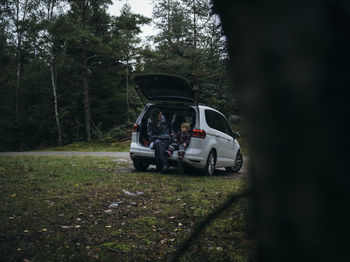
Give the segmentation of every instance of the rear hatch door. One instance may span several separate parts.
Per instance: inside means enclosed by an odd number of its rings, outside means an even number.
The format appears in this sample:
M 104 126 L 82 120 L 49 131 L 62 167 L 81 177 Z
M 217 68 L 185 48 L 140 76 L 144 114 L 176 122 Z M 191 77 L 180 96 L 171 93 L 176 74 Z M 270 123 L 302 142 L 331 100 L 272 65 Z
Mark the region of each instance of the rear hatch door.
M 134 76 L 135 86 L 136 90 L 141 97 L 141 99 L 145 99 L 149 102 L 154 103 L 173 103 L 179 104 L 194 105 L 197 103 L 195 91 L 193 89 L 189 81 L 185 78 L 177 75 L 153 73 L 149 73 L 145 74 L 138 74 Z

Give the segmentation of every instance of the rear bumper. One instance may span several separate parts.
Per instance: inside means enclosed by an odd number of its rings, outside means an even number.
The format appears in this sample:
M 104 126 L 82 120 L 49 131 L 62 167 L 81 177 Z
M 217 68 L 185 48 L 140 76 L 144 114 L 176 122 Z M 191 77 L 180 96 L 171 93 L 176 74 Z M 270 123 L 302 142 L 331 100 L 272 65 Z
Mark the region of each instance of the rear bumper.
M 206 159 L 203 155 L 202 150 L 194 148 L 189 147 L 186 151 L 183 160 L 183 162 L 195 168 L 204 168 L 206 164 Z M 130 157 L 132 160 L 138 158 L 147 158 L 152 160 L 156 159 L 155 158 L 154 150 L 147 147 L 141 145 L 135 142 L 132 142 L 130 148 Z M 176 162 L 178 159 L 178 155 L 177 151 L 174 151 L 173 155 L 168 159 Z

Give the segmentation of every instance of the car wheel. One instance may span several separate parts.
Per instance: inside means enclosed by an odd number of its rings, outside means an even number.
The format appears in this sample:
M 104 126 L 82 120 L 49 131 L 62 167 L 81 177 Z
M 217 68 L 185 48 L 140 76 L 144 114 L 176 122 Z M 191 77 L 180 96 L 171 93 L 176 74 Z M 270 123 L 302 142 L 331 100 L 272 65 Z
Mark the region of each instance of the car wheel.
M 134 159 L 133 162 L 134 168 L 138 171 L 146 171 L 149 166 L 149 163 L 143 160 L 139 159 Z
M 215 152 L 213 149 L 211 152 L 210 150 L 209 156 L 208 156 L 206 165 L 203 171 L 204 171 L 204 174 L 209 176 L 213 176 L 215 172 L 216 156 Z
M 238 173 L 240 170 L 243 164 L 243 157 L 240 151 L 238 151 L 237 154 L 236 159 L 234 165 L 230 167 L 226 167 L 226 171 L 230 173 Z

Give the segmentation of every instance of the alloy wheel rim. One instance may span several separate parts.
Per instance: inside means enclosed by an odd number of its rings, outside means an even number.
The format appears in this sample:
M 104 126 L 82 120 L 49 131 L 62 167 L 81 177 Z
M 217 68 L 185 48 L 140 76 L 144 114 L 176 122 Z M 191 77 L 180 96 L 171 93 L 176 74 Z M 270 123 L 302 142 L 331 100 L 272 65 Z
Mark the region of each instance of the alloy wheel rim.
M 242 164 L 242 159 L 241 155 L 237 155 L 237 158 L 233 167 L 234 170 L 236 170 L 240 168 Z
M 209 175 L 212 175 L 215 167 L 215 162 L 213 154 L 210 154 L 210 156 L 208 162 L 208 171 Z

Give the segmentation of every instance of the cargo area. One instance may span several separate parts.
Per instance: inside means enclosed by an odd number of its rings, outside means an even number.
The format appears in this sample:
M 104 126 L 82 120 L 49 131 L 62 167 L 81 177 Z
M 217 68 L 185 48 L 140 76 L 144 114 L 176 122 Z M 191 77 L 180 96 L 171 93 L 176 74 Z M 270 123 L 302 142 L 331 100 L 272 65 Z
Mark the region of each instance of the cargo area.
M 181 107 L 177 106 L 156 106 L 154 105 L 149 107 L 142 118 L 140 125 L 140 130 L 139 141 L 142 146 L 148 147 L 150 143 L 148 134 L 147 133 L 147 122 L 150 116 L 152 109 L 156 107 L 159 108 L 166 119 L 170 127 L 175 133 L 179 131 L 182 123 L 186 122 L 190 124 L 192 130 L 196 123 L 196 111 L 191 107 L 185 106 Z

